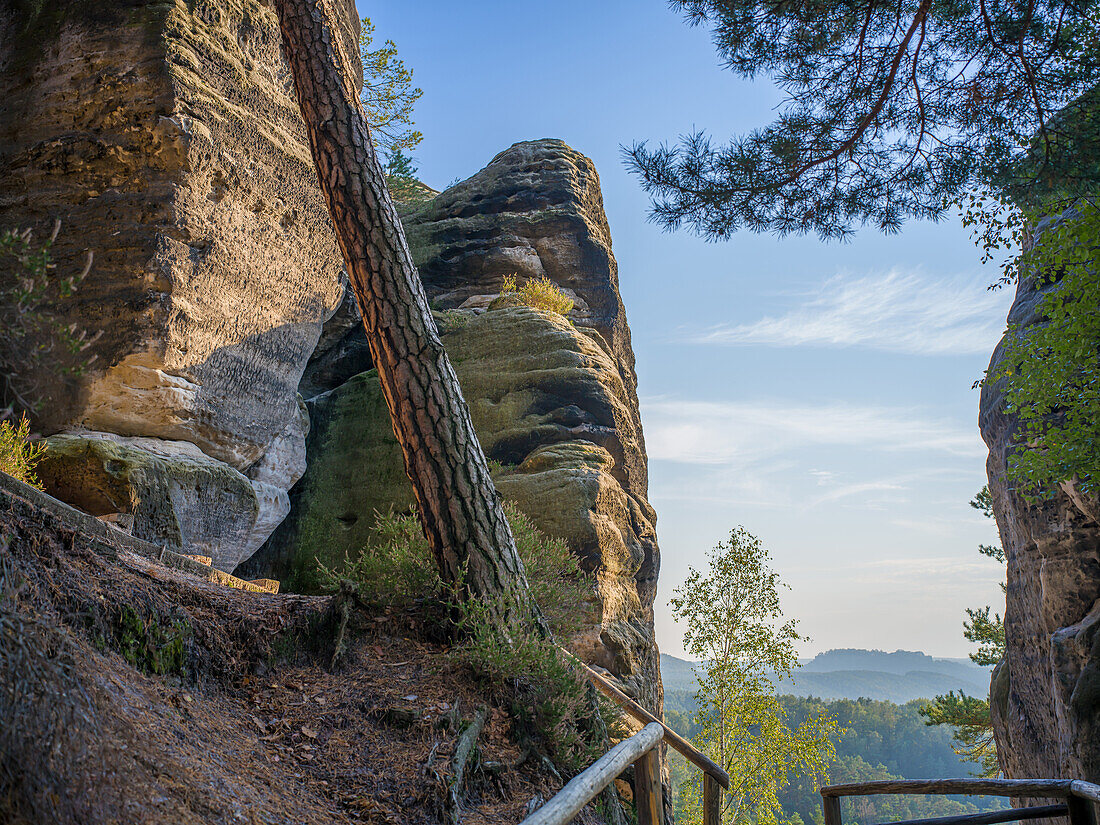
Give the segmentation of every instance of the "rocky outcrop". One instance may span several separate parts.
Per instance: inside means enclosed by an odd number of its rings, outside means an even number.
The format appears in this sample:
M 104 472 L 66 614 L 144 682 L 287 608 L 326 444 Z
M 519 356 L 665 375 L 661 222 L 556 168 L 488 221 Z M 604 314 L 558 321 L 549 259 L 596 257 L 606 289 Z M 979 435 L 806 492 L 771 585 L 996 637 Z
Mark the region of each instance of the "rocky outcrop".
M 596 169 L 591 161 L 559 140 L 548 139 L 518 143 L 496 156 L 482 171 L 440 194 L 421 209 L 403 218 L 414 259 L 435 308 L 442 310 L 479 305 L 479 296 L 498 294 L 504 277 L 515 274 L 519 282 L 545 276 L 575 301 L 570 318 L 577 326 L 594 331 L 603 339 L 630 398 L 637 448 L 622 456 L 619 468 L 631 493 L 645 498 L 649 480 L 637 402 L 637 383 L 629 328 L 618 288 L 618 274 Z
M 987 467 L 994 508 L 1007 561 L 1006 656 L 994 672 L 990 705 L 1005 776 L 1074 778 L 1100 782 L 1100 503 L 1083 495 L 1067 482 L 1051 498 L 1027 501 L 1012 489 L 1006 471 L 1016 444 L 1018 421 L 1006 405 L 1001 384 L 991 383 L 983 388 L 980 415 L 981 432 L 990 450 Z M 1008 321 L 1026 335 L 1027 329 L 1042 322 L 1040 306 L 1047 291 L 1058 288 L 1057 284 L 1038 288 L 1031 278 L 1020 282 Z M 993 355 L 989 372 L 994 372 L 1003 359 L 1003 341 Z
M 87 249 L 94 253 L 94 267 L 76 295 L 58 309 L 61 318 L 99 336 L 87 353 L 95 359 L 84 375 L 52 385 L 36 425 L 49 434 L 78 429 L 191 444 L 229 471 L 246 476 L 254 487 L 241 506 L 264 502 L 248 543 L 258 545 L 289 507 L 285 494 L 302 470 L 305 430 L 296 390 L 325 320 L 341 300 L 340 260 L 319 191 L 271 6 L 258 0 L 105 0 L 101 3 L 61 0 L 47 4 L 0 3 L 0 226 L 49 226 L 58 218 L 63 228 L 52 252 L 60 271 L 77 271 Z M 337 24 L 349 54 L 356 54 L 357 17 L 352 3 L 334 0 Z M 239 535 L 225 537 L 225 560 L 239 552 Z
M 598 579 L 602 613 L 593 617 L 591 632 L 573 641 L 581 655 L 615 673 L 632 693 L 655 710 L 661 706 L 658 654 L 653 635 L 652 608 L 659 564 L 654 513 L 647 500 L 646 456 L 639 418 L 633 357 L 596 173 L 590 161 L 557 140 L 520 143 L 495 158 L 485 169 L 404 218 L 411 247 L 436 313 L 436 319 L 501 494 L 515 502 L 544 532 L 566 539 Z M 360 552 L 371 542 L 374 510 L 408 510 L 413 499 L 351 296 L 327 325 L 301 385 L 311 415 L 307 473 L 292 492 L 292 513 L 257 555 L 239 571 L 246 576 L 270 575 L 308 586 L 318 559 L 330 564 Z M 515 273 L 523 280 L 546 275 L 574 299 L 577 307 L 568 317 L 496 301 L 503 277 Z

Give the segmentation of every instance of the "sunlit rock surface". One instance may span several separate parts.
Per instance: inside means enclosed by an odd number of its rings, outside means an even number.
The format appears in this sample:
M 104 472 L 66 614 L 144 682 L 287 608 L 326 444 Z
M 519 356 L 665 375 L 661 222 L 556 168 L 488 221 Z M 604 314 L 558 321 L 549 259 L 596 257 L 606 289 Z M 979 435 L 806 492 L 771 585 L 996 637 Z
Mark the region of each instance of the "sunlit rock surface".
M 300 475 L 305 433 L 296 393 L 301 374 L 317 343 L 322 323 L 341 301 L 340 260 L 319 191 L 271 5 L 251 0 L 103 0 L 60 0 L 44 4 L 0 4 L 0 226 L 62 227 L 53 251 L 59 272 L 78 270 L 87 249 L 95 255 L 91 273 L 62 309 L 63 318 L 99 336 L 87 353 L 96 359 L 84 374 L 52 389 L 36 424 L 47 433 L 88 430 L 193 444 L 212 459 L 252 478 L 267 510 L 249 543 L 257 547 L 287 509 L 286 491 Z M 337 23 L 349 54 L 356 54 L 358 20 L 352 3 L 337 2 Z

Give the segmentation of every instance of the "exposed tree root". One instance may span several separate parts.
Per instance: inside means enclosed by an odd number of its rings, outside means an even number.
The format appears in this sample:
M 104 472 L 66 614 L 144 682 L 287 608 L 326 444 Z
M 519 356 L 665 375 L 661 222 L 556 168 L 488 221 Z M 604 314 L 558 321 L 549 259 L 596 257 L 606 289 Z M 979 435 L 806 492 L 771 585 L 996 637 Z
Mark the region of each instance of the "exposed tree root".
M 452 758 L 452 775 L 448 790 L 448 797 L 450 805 L 450 815 L 453 825 L 460 825 L 462 808 L 461 800 L 466 777 L 467 768 L 476 750 L 477 740 L 485 726 L 489 714 L 487 706 L 481 705 L 476 712 L 472 721 L 461 733 L 458 737 Z

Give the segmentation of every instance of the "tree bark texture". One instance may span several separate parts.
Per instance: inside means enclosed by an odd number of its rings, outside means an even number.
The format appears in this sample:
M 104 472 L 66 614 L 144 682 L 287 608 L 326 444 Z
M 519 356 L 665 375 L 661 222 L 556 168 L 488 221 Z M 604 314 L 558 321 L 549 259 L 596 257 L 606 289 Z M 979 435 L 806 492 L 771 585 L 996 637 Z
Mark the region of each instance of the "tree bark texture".
M 283 41 L 319 178 L 351 282 L 357 296 L 370 348 L 419 509 L 421 523 L 444 580 L 461 586 L 466 595 L 498 599 L 507 613 L 519 607 L 529 618 L 531 606 L 523 567 L 454 371 L 443 348 L 366 123 L 348 69 L 349 63 L 337 40 L 323 0 L 275 0 Z

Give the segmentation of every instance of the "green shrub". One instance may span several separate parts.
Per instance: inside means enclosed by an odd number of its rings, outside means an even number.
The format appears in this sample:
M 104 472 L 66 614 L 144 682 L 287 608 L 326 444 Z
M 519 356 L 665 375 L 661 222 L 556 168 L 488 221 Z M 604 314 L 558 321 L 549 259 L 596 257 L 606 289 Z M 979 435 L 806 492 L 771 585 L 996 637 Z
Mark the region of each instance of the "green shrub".
M 509 709 L 516 724 L 517 739 L 552 759 L 559 768 L 570 773 L 589 765 L 606 747 L 605 731 L 618 712 L 594 696 L 578 669 L 564 659 L 554 642 L 524 628 L 505 635 L 489 618 L 490 614 L 484 602 L 468 602 L 457 606 L 456 639 L 451 655 L 472 672 L 494 699 Z M 347 558 L 338 570 L 319 565 L 322 587 L 332 593 L 350 585 L 360 601 L 378 608 L 410 607 L 418 603 L 451 605 L 451 597 L 439 574 L 415 515 L 378 515 L 376 527 L 381 539 L 355 559 Z M 596 604 L 593 579 L 582 571 L 576 557 L 563 540 L 546 536 L 510 501 L 504 504 L 531 592 L 553 634 L 564 639 L 581 629 Z
M 84 269 L 79 274 L 55 275 L 50 251 L 61 226 L 57 222 L 49 239 L 40 242 L 35 240 L 32 231 L 0 230 L 0 419 L 7 417 L 13 409 L 36 410 L 45 402 L 44 394 L 52 377 L 79 374 L 93 359 L 81 355 L 93 341 L 74 325 L 64 324 L 56 318 L 56 307 L 71 297 L 90 270 L 93 255 L 87 253 Z
M 534 308 L 556 313 L 565 316 L 574 308 L 574 301 L 568 297 L 546 276 L 538 279 L 529 279 L 522 286 L 518 286 L 516 275 L 512 274 L 504 278 L 501 289 L 501 294 L 515 294 L 523 304 Z
M 46 445 L 42 442 L 31 443 L 30 438 L 29 422 L 24 414 L 17 425 L 13 426 L 10 421 L 0 421 L 0 470 L 16 479 L 39 489 L 43 489 L 34 472 L 35 467 L 46 451 Z
M 361 601 L 375 608 L 407 607 L 424 598 L 440 595 L 441 581 L 416 514 L 376 514 L 375 533 L 377 537 L 374 543 L 354 558 L 347 554 L 342 565 L 330 567 L 318 561 L 318 577 L 321 591 L 336 593 L 343 582 L 350 583 Z
M 452 655 L 469 669 L 494 700 L 507 708 L 514 721 L 514 732 L 520 744 L 551 759 L 558 769 L 568 775 L 579 773 L 607 750 L 607 729 L 617 724 L 618 711 L 592 689 L 578 668 L 564 657 L 554 641 L 527 630 L 515 630 L 506 637 L 495 624 L 485 603 L 466 604 L 463 625 L 465 632 L 461 642 L 454 647 Z
M 342 582 L 350 583 L 361 601 L 376 608 L 409 607 L 425 599 L 446 600 L 447 594 L 416 514 L 376 514 L 375 532 L 378 538 L 356 558 L 346 556 L 343 565 L 330 568 L 318 562 L 321 590 L 328 592 L 337 592 Z M 583 625 L 584 605 L 593 603 L 594 595 L 591 579 L 583 573 L 576 557 L 563 540 L 546 536 L 512 502 L 505 502 L 504 508 L 512 529 L 518 551 L 525 568 L 529 587 L 554 633 L 567 636 Z

